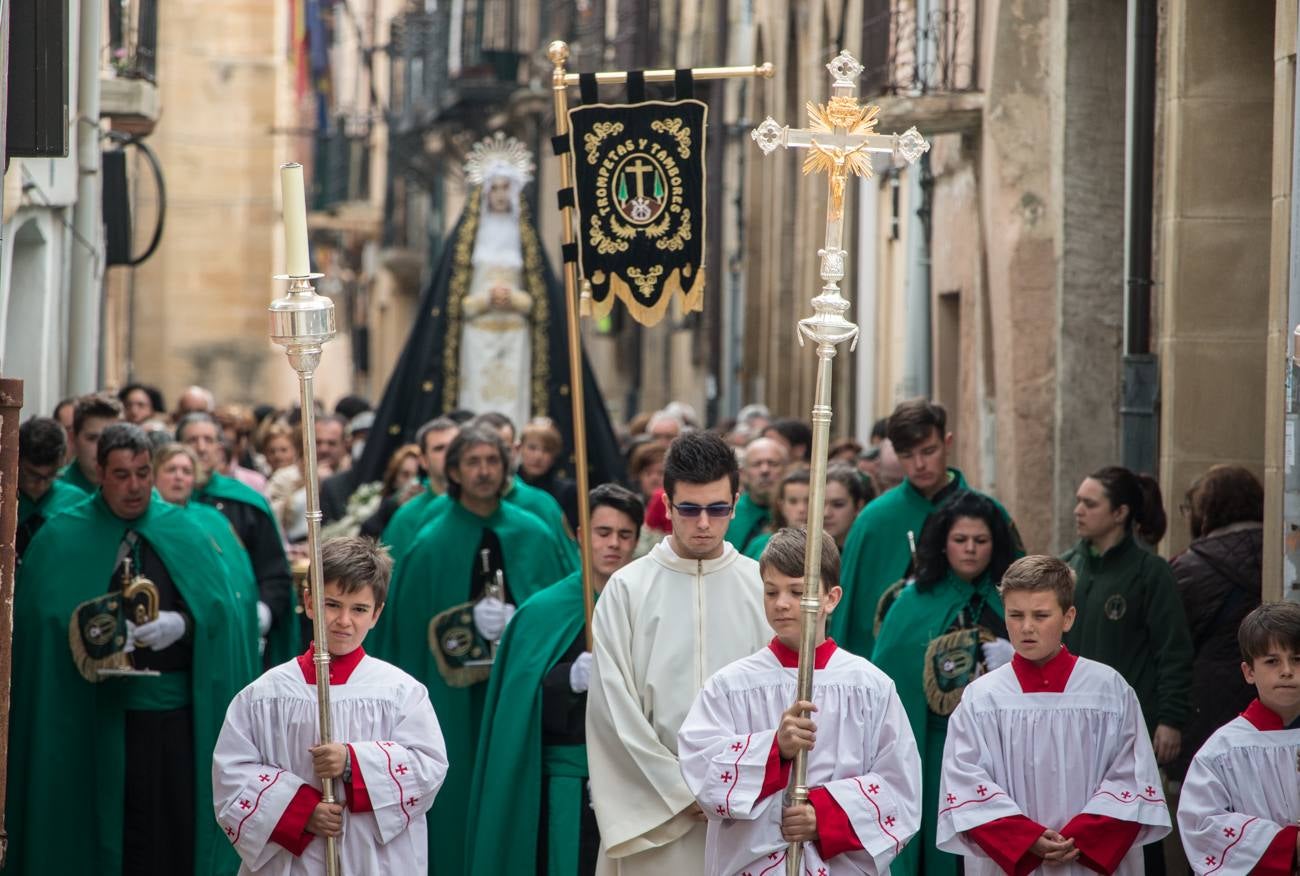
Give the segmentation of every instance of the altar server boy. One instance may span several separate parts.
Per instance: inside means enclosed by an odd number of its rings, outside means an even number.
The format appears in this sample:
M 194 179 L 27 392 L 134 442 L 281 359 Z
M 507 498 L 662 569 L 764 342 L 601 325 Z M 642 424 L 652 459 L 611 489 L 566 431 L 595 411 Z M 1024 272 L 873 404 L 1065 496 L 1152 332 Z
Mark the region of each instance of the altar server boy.
M 387 552 L 366 538 L 348 537 L 329 540 L 322 548 L 323 597 L 329 649 L 330 699 L 334 743 L 320 746 L 314 649 L 270 670 L 238 694 L 231 704 L 215 749 L 213 769 L 214 804 L 217 820 L 243 860 L 242 872 L 279 875 L 324 873 L 325 836 L 337 837 L 343 873 L 424 873 L 427 869 L 426 813 L 442 783 L 448 766 L 442 734 L 424 686 L 396 667 L 365 654 L 361 644 L 383 611 L 392 565 Z M 336 804 L 322 803 L 321 778 L 334 778 Z
M 1178 815 L 1181 838 L 1190 865 L 1197 874 L 1292 874 L 1296 869 L 1300 812 L 1300 633 L 1300 604 L 1280 602 L 1262 604 L 1243 619 L 1237 632 L 1245 680 L 1257 688 L 1257 697 L 1242 714 L 1216 731 L 1195 755 L 1182 787 Z
M 1063 562 L 1048 556 L 1029 556 L 1012 563 L 1000 583 L 1007 627 L 1015 653 L 1011 662 L 971 682 L 951 717 L 944 752 L 936 838 L 939 849 L 965 856 L 966 874 L 1024 874 L 1047 862 L 1059 874 L 1142 874 L 1142 846 L 1166 836 L 1171 824 L 1154 755 L 1135 693 L 1117 672 L 1102 664 L 1074 656 L 1062 645 L 1062 637 L 1075 620 L 1073 571 Z
M 838 551 L 829 535 L 822 542 L 821 573 L 823 591 L 817 623 L 812 702 L 795 701 L 806 538 L 804 529 L 784 528 L 772 536 L 760 559 L 766 617 L 776 635 L 766 647 L 721 669 L 705 683 L 680 730 L 677 743 L 682 774 L 708 819 L 706 872 L 710 874 L 783 873 L 787 846 L 801 841 L 806 871 L 815 874 L 882 874 L 920 825 L 920 760 L 910 725 L 891 680 L 866 660 L 842 650 L 825 636 L 826 618 L 840 600 Z M 785 807 L 782 795 L 789 781 L 792 760 L 798 750 L 808 751 L 809 804 Z

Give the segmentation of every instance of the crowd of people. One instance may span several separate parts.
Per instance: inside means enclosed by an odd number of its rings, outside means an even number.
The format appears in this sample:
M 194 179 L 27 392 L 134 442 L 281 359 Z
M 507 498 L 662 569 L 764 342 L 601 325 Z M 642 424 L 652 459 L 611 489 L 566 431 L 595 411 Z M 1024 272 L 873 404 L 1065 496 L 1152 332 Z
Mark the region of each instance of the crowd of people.
M 923 398 L 901 403 L 866 436 L 831 443 L 824 501 L 823 590 L 812 702 L 794 702 L 813 447 L 810 425 L 752 405 L 711 428 L 681 402 L 633 418 L 619 433 L 628 478 L 578 493 L 561 433 L 546 417 L 518 424 L 500 412 L 453 410 L 426 423 L 390 456 L 381 480 L 359 484 L 355 468 L 376 417 L 366 400 L 349 395 L 314 417 L 324 545 L 322 565 L 335 743 L 318 745 L 310 601 L 304 591 L 308 513 L 299 410 L 220 404 L 204 387 L 189 387 L 170 411 L 157 388 L 137 384 L 69 400 L 21 424 L 8 822 L 10 872 L 231 873 L 307 873 L 323 867 L 324 837 L 337 837 L 348 873 L 772 873 L 797 842 L 809 873 L 1023 873 L 1046 861 L 1076 871 L 1165 873 L 1161 844 L 1174 808 L 1194 872 L 1291 872 L 1296 858 L 1293 742 L 1255 739 L 1300 719 L 1300 607 L 1261 604 L 1263 487 L 1247 468 L 1216 464 L 1190 485 L 1178 506 L 1192 544 L 1170 561 L 1157 553 L 1169 519 L 1155 480 L 1111 464 L 1080 477 L 1074 510 L 1078 542 L 1060 557 L 1028 556 L 1010 512 L 952 467 L 945 409 Z M 797 751 L 808 752 L 808 802 L 781 799 Z M 593 621 L 585 624 L 583 562 L 597 595 Z M 587 502 L 590 532 L 577 539 L 580 502 Z M 323 778 L 335 779 L 336 801 L 322 798 Z M 1267 752 L 1242 762 L 1239 745 Z

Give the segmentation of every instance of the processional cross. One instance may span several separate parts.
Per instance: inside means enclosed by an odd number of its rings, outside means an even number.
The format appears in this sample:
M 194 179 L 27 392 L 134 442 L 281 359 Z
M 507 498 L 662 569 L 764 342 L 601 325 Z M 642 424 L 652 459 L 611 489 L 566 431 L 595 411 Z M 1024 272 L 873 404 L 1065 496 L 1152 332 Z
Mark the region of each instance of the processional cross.
M 858 102 L 856 80 L 864 68 L 849 52 L 843 51 L 826 65 L 834 80 L 828 104 L 806 103 L 810 128 L 793 129 L 767 117 L 751 135 L 765 155 L 779 147 L 810 149 L 802 168 L 804 174 L 828 173 L 829 188 L 824 245 L 819 251 L 822 289 L 811 301 L 815 315 L 799 320 L 798 335 L 801 346 L 805 337 L 817 344 L 818 363 L 812 421 L 813 428 L 812 461 L 803 592 L 800 603 L 801 623 L 797 700 L 811 701 L 816 622 L 822 601 L 820 575 L 828 444 L 831 418 L 831 365 L 838 344 L 848 339 L 854 349 L 860 329 L 844 317 L 851 304 L 842 296 L 838 283 L 845 277 L 845 251 L 842 247 L 844 205 L 848 175 L 872 177 L 872 153 L 884 153 L 912 164 L 931 147 L 913 126 L 902 135 L 874 133 L 880 107 Z M 808 798 L 806 752 L 798 751 L 795 758 L 786 798 L 787 805 L 806 803 Z M 791 842 L 785 859 L 787 875 L 796 876 L 802 872 L 802 844 Z

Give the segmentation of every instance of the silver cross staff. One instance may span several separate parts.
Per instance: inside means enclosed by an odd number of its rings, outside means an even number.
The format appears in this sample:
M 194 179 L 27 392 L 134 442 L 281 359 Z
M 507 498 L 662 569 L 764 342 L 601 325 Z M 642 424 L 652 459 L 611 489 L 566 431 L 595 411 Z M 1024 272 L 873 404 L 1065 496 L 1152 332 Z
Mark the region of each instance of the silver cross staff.
M 842 297 L 838 282 L 845 277 L 845 250 L 841 247 L 847 176 L 872 177 L 872 153 L 884 153 L 912 164 L 931 147 L 913 126 L 902 135 L 874 133 L 879 108 L 858 101 L 856 81 L 864 68 L 849 52 L 843 51 L 826 65 L 833 77 L 832 96 L 828 104 L 807 103 L 809 129 L 791 129 L 768 117 L 751 135 L 765 155 L 779 147 L 809 149 L 802 173 L 828 173 L 829 189 L 824 247 L 819 251 L 822 289 L 812 300 L 814 315 L 799 321 L 797 333 L 802 346 L 805 338 L 816 342 L 818 363 L 812 421 L 813 433 L 804 589 L 800 602 L 801 626 L 796 701 L 811 701 L 816 629 L 821 603 L 821 559 L 828 446 L 832 415 L 831 366 L 838 344 L 847 340 L 854 349 L 860 330 L 844 316 L 851 304 Z M 807 804 L 807 753 L 799 750 L 795 755 L 785 805 Z M 798 876 L 802 871 L 802 843 L 790 843 L 785 860 L 787 876 Z

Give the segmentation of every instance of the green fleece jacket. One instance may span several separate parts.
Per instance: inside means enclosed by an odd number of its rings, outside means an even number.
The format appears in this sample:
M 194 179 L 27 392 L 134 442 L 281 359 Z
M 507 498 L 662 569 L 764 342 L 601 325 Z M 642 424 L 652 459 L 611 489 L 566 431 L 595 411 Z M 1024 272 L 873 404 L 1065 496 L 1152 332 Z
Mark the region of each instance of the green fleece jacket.
M 1083 540 L 1061 557 L 1076 571 L 1075 602 L 1078 614 L 1072 629 L 1065 636 L 1071 653 L 1103 663 L 1118 671 L 1135 690 L 1150 732 L 1160 723 L 1181 730 L 1188 718 L 1193 652 L 1190 634 L 1171 568 L 1164 559 L 1141 547 L 1131 535 L 1100 556 Z

